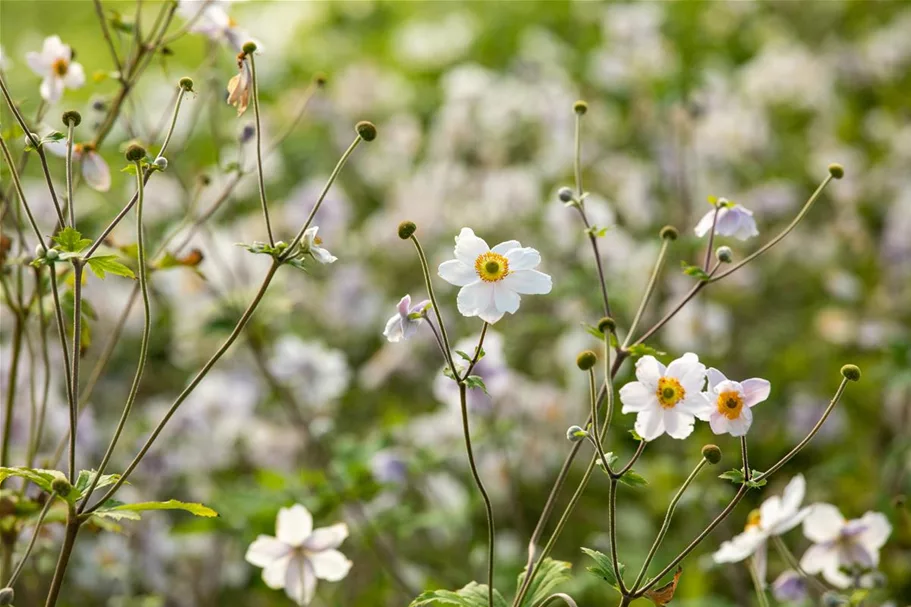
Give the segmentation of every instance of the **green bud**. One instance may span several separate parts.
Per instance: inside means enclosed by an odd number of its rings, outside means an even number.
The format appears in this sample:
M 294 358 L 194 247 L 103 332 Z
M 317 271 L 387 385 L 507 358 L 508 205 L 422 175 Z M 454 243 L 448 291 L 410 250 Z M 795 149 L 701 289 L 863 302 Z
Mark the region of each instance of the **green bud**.
M 59 257 L 59 252 L 55 249 L 49 248 L 44 255 L 47 260 L 52 262 L 57 260 Z
M 15 598 L 14 591 L 11 587 L 6 587 L 0 590 L 0 606 L 7 606 L 12 605 Z
M 164 157 L 160 156 L 154 160 L 153 164 L 157 169 L 161 171 L 165 171 L 168 167 L 168 160 Z
M 580 100 L 575 102 L 573 106 L 573 110 L 576 114 L 580 115 L 584 115 L 588 109 L 588 104 L 584 101 Z
M 712 444 L 708 444 L 703 447 L 701 452 L 704 459 L 713 465 L 719 463 L 722 454 L 720 448 L 716 445 Z
M 678 230 L 673 226 L 667 225 L 662 228 L 659 234 L 662 239 L 667 240 L 673 241 L 677 239 L 679 235 Z
M 844 175 L 844 169 L 842 165 L 837 163 L 833 163 L 828 166 L 828 170 L 831 176 L 836 179 L 841 179 Z
M 841 373 L 846 380 L 857 382 L 861 377 L 861 371 L 858 366 L 851 364 L 845 364 L 841 369 Z
M 127 149 L 125 155 L 126 159 L 131 162 L 135 162 L 139 161 L 146 156 L 146 150 L 141 146 L 137 144 L 131 144 Z
M 401 239 L 406 240 L 410 238 L 414 234 L 416 230 L 416 223 L 409 221 L 404 221 L 399 224 L 398 230 L 398 234 Z
M 604 317 L 599 320 L 597 327 L 603 333 L 610 333 L 614 331 L 616 327 L 616 322 L 612 318 L 608 317 Z
M 66 497 L 72 489 L 72 485 L 65 479 L 61 478 L 57 478 L 52 482 L 51 486 L 52 490 L 62 497 Z
M 377 130 L 374 124 L 368 121 L 359 121 L 356 126 L 356 131 L 360 138 L 368 142 L 373 141 L 377 135 Z
M 242 45 L 242 49 L 243 53 L 248 54 L 246 55 L 253 54 L 257 50 L 257 46 L 253 41 L 248 41 Z
M 179 87 L 183 90 L 188 92 L 193 91 L 194 83 L 192 79 L 188 77 L 182 77 L 179 81 Z
M 570 202 L 573 200 L 574 196 L 572 189 L 568 187 L 561 187 L 558 192 L 559 199 L 563 202 Z
M 588 434 L 584 429 L 577 425 L 573 425 L 568 428 L 566 432 L 566 437 L 568 441 L 575 442 L 579 442 L 585 439 Z
M 81 122 L 81 115 L 78 111 L 70 110 L 63 113 L 62 118 L 62 122 L 67 126 L 78 126 Z
M 594 367 L 597 362 L 597 356 L 592 350 L 587 350 L 582 352 L 577 356 L 576 363 L 580 370 L 587 371 Z
M 724 263 L 731 263 L 733 259 L 733 253 L 729 246 L 720 246 L 716 251 L 715 255 L 719 262 Z

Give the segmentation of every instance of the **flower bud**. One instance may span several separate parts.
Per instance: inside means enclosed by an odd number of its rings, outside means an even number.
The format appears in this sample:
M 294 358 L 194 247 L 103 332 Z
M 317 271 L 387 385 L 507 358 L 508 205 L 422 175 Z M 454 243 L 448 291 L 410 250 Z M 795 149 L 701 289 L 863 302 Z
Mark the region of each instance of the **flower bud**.
M 194 83 L 192 79 L 188 77 L 182 77 L 179 81 L 179 87 L 183 90 L 189 92 L 193 91 Z
M 579 442 L 585 439 L 588 434 L 584 429 L 577 425 L 573 425 L 568 428 L 566 432 L 566 438 L 571 442 Z
M 52 482 L 51 486 L 52 490 L 62 497 L 66 497 L 72 489 L 72 485 L 64 478 L 57 478 Z
M 718 261 L 722 263 L 731 263 L 733 259 L 733 253 L 729 246 L 722 246 L 717 248 L 715 254 Z
M 51 262 L 56 261 L 59 257 L 59 253 L 56 249 L 48 248 L 46 252 L 43 254 L 46 259 Z M 36 256 L 40 256 L 38 251 L 36 248 Z M 40 250 L 40 244 L 39 247 Z
M 588 109 L 588 104 L 584 101 L 580 100 L 575 102 L 573 106 L 573 110 L 576 114 L 580 115 L 584 115 Z
M 559 199 L 563 202 L 571 202 L 574 197 L 572 189 L 568 187 L 561 187 L 558 192 Z
M 252 41 L 247 41 L 242 47 L 243 53 L 248 55 L 254 53 L 257 49 L 257 45 Z
M 131 144 L 127 149 L 125 155 L 126 159 L 131 162 L 135 162 L 139 161 L 146 156 L 146 150 L 141 146 L 137 144 Z
M 616 322 L 612 318 L 608 317 L 604 317 L 599 320 L 598 325 L 598 330 L 605 334 L 614 331 L 616 327 Z
M 356 131 L 360 138 L 368 142 L 373 141 L 377 135 L 377 130 L 374 124 L 368 121 L 359 121 L 356 126 Z
M 841 373 L 846 380 L 857 382 L 861 377 L 861 371 L 858 366 L 851 364 L 845 364 L 841 369 Z
M 717 464 L 720 460 L 722 454 L 720 448 L 716 445 L 712 444 L 708 444 L 703 447 L 701 451 L 703 458 L 711 464 Z
M 678 230 L 674 226 L 668 225 L 662 228 L 659 233 L 661 238 L 665 240 L 673 241 L 677 239 L 679 235 Z
M 313 77 L 313 81 L 317 86 L 322 87 L 326 84 L 327 80 L 326 74 L 322 72 L 317 72 Z
M 836 179 L 841 179 L 844 175 L 844 169 L 842 165 L 837 163 L 833 163 L 828 166 L 829 175 Z
M 576 363 L 580 370 L 586 371 L 594 367 L 597 362 L 597 356 L 592 350 L 587 350 L 582 352 L 577 356 Z
M 168 168 L 168 160 L 164 157 L 160 156 L 154 160 L 153 164 L 158 170 L 163 171 Z
M 412 236 L 416 230 L 416 223 L 409 221 L 404 221 L 399 224 L 398 230 L 398 234 L 401 239 L 406 240 Z
M 15 598 L 14 591 L 11 587 L 6 587 L 0 590 L 0 606 L 7 606 L 12 605 Z
M 72 125 L 74 127 L 78 126 L 81 122 L 81 115 L 78 111 L 70 110 L 63 113 L 62 117 L 62 121 L 64 125 L 68 126 Z

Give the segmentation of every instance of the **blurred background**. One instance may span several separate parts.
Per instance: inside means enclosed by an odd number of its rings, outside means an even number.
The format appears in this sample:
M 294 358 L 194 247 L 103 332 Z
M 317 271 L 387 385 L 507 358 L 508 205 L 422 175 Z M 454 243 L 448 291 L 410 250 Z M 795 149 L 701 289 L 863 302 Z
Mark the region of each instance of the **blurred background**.
M 471 398 L 473 439 L 497 521 L 497 585 L 509 598 L 526 557 L 528 540 L 569 446 L 564 431 L 587 418 L 587 378 L 574 367 L 577 352 L 599 345 L 583 328 L 602 316 L 593 258 L 577 214 L 557 200 L 558 187 L 572 185 L 574 100 L 587 100 L 582 149 L 586 207 L 594 225 L 609 228 L 600 241 L 613 310 L 621 329 L 631 322 L 660 245 L 658 230 L 667 223 L 681 229 L 643 326 L 649 327 L 693 285 L 679 263 L 700 263 L 704 249 L 692 232 L 711 196 L 726 197 L 753 210 L 761 236 L 746 242 L 720 238 L 740 260 L 788 224 L 835 161 L 846 166 L 796 230 L 757 263 L 708 288 L 649 342 L 672 358 L 691 350 L 733 378 L 763 377 L 772 381 L 772 397 L 757 409 L 749 443 L 753 466 L 764 470 L 807 434 L 839 384 L 839 366 L 850 361 L 864 369 L 816 439 L 760 492 L 753 492 L 686 562 L 675 605 L 750 605 L 755 600 L 746 567 L 712 565 L 710 554 L 742 528 L 749 511 L 801 471 L 808 480 L 807 502 L 831 501 L 850 519 L 874 509 L 886 513 L 895 528 L 883 555 L 884 595 L 904 606 L 911 596 L 910 513 L 892 504 L 911 487 L 911 6 L 906 2 L 503 2 L 499 3 L 287 2 L 224 3 L 236 35 L 257 40 L 265 142 L 292 131 L 266 159 L 266 182 L 277 238 L 291 240 L 361 119 L 375 121 L 380 136 L 354 154 L 316 218 L 324 246 L 340 259 L 308 274 L 283 269 L 249 329 L 178 413 L 123 492 L 124 498 L 200 500 L 222 514 L 216 521 L 155 512 L 115 533 L 81 534 L 62 604 L 131 607 L 281 606 L 291 604 L 281 592 L 269 590 L 242 556 L 256 534 L 273 534 L 277 509 L 302 502 L 320 527 L 344 520 L 352 533 L 341 549 L 355 565 L 343 583 L 319 583 L 315 605 L 406 605 L 422 588 L 456 588 L 486 575 L 486 520 L 466 463 L 457 403 L 432 336 L 425 329 L 407 343 L 387 344 L 381 330 L 402 294 L 426 298 L 415 250 L 395 235 L 400 220 L 414 220 L 433 267 L 451 257 L 454 236 L 466 225 L 492 244 L 512 238 L 539 249 L 555 287 L 551 295 L 528 297 L 489 333 L 481 369 L 491 395 Z M 226 102 L 225 84 L 236 71 L 232 42 L 190 32 L 156 57 L 100 153 L 112 169 L 110 191 L 77 190 L 76 211 L 81 231 L 95 237 L 135 191 L 134 177 L 122 172 L 124 143 L 134 138 L 153 146 L 171 111 L 177 79 L 188 74 L 197 83 L 178 120 L 167 172 L 152 176 L 146 198 L 147 229 L 155 246 L 175 230 L 204 255 L 201 265 L 156 271 L 152 277 L 154 329 L 145 382 L 111 469 L 123 469 L 185 383 L 227 335 L 269 264 L 234 244 L 265 239 L 255 179 L 252 108 L 240 117 Z M 737 441 L 699 424 L 691 439 L 656 441 L 636 466 L 650 486 L 619 489 L 620 559 L 637 571 L 671 498 L 708 442 L 718 442 L 725 456 L 684 498 L 655 564 L 663 566 L 727 504 L 735 488 L 715 475 L 740 464 Z M 88 140 L 118 87 L 91 2 L 3 0 L 0 11 L 3 74 L 27 117 L 39 109 L 38 84 L 24 57 L 55 33 L 74 48 L 88 80 L 46 113 L 46 127 L 62 130 L 60 111 L 77 108 L 85 118 L 76 135 Z M 97 467 L 134 373 L 143 314 L 136 305 L 79 422 L 79 466 Z M 595 476 L 552 556 L 574 563 L 574 579 L 562 588 L 583 605 L 615 604 L 615 593 L 590 573 L 579 545 L 607 551 L 607 483 Z M 93 308 L 84 368 L 97 362 L 131 295 L 131 280 L 89 277 L 84 293 Z M 23 578 L 18 604 L 38 605 L 55 562 L 61 530 L 49 525 Z M 454 288 L 438 280 L 436 287 L 452 340 L 473 348 L 481 322 L 457 315 Z M 48 437 L 40 455 L 47 466 L 68 422 L 61 374 L 53 375 Z M 34 161 L 25 168 L 25 192 L 47 226 L 54 219 L 40 167 Z M 632 416 L 616 414 L 609 448 L 625 457 L 633 451 Z M 135 3 L 103 2 L 121 42 L 128 41 Z M 224 195 L 228 197 L 204 228 L 188 233 L 188 223 Z M 584 447 L 557 507 L 565 505 L 590 456 Z M 298 124 L 293 121 L 319 73 L 327 78 Z M 113 247 L 132 244 L 134 226 L 128 220 L 113 233 Z M 798 555 L 809 545 L 797 530 L 785 540 Z M 142 19 L 151 24 L 161 3 L 146 0 Z M 196 9 L 184 5 L 173 23 L 175 32 Z M 8 361 L 9 322 L 4 322 L 1 354 Z M 51 158 L 51 168 L 63 183 L 63 160 Z M 28 432 L 24 409 L 13 433 Z M 770 580 L 786 567 L 772 557 Z M 617 383 L 632 376 L 627 362 Z M 4 105 L 3 129 L 13 123 Z

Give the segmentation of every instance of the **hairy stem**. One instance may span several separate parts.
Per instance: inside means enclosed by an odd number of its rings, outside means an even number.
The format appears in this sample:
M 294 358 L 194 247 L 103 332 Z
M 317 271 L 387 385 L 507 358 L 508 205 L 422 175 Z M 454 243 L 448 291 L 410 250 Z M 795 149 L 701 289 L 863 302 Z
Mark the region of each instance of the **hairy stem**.
M 269 214 L 264 181 L 264 174 L 262 154 L 261 120 L 258 87 L 255 65 L 254 55 L 249 53 L 246 57 L 250 64 L 252 91 L 254 111 L 256 136 L 257 169 L 259 192 L 261 201 L 261 205 L 270 245 L 274 246 L 275 243 Z

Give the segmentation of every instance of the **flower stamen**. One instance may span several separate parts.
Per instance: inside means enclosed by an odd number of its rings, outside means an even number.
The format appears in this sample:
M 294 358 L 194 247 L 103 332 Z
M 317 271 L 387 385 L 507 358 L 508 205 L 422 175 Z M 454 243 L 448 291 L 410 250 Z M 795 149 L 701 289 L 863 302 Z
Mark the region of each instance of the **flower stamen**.
M 739 418 L 743 407 L 743 399 L 739 392 L 735 391 L 726 391 L 719 394 L 716 403 L 718 412 L 726 417 L 730 420 L 734 420 Z
M 676 378 L 668 377 L 661 377 L 658 382 L 656 393 L 660 406 L 666 409 L 671 409 L 675 407 L 677 403 L 684 399 L 686 394 L 685 390 Z
M 486 282 L 496 282 L 501 280 L 509 274 L 509 263 L 506 257 L 494 252 L 490 251 L 476 257 L 475 268 L 476 272 L 481 279 Z
M 65 76 L 68 72 L 69 64 L 67 60 L 63 58 L 59 58 L 53 62 L 52 67 L 53 72 L 58 76 L 61 77 Z

